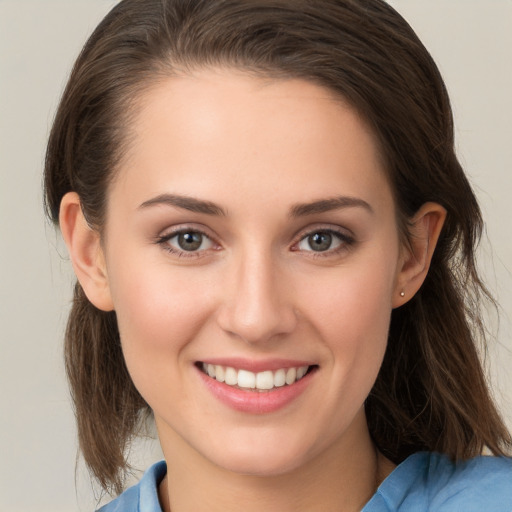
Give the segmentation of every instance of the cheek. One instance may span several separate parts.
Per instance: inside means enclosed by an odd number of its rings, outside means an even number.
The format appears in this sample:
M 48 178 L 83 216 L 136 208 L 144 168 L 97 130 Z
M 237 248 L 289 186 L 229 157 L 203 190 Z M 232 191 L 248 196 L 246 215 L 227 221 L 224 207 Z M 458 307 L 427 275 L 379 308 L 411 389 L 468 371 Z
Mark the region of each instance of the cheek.
M 302 297 L 302 307 L 317 335 L 327 347 L 332 357 L 332 363 L 337 372 L 337 378 L 345 380 L 344 389 L 352 384 L 370 389 L 379 370 L 386 348 L 391 315 L 395 276 L 394 267 L 390 264 L 391 258 L 385 261 L 377 257 L 372 259 L 371 263 L 365 260 L 361 264 L 342 266 L 328 273 L 320 279 L 312 280 L 304 285 L 303 289 L 309 289 L 309 293 Z
M 174 269 L 160 261 L 141 261 L 133 257 L 131 261 L 118 259 L 109 276 L 112 296 L 116 313 L 124 356 L 130 373 L 138 389 L 144 396 L 145 381 L 154 381 L 164 377 L 167 381 L 172 370 L 168 365 L 178 364 L 188 344 L 202 327 L 209 316 L 211 301 L 200 275 Z
M 319 329 L 333 334 L 337 332 L 340 337 L 355 338 L 360 333 L 382 332 L 383 326 L 387 325 L 391 313 L 394 284 L 394 274 L 390 273 L 389 266 L 372 264 L 373 266 L 362 265 L 358 268 L 353 266 L 341 267 L 319 279 L 314 279 L 302 287 L 310 292 L 304 295 L 303 302 L 318 320 L 317 324 Z

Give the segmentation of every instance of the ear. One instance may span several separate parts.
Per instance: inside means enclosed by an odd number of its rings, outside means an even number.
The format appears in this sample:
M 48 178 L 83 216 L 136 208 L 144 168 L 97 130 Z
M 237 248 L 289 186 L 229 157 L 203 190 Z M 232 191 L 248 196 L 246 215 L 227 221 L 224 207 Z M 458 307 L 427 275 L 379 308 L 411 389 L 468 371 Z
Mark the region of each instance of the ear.
M 62 235 L 69 252 L 74 271 L 87 297 L 93 305 L 104 311 L 110 311 L 114 309 L 111 297 L 104 255 L 99 233 L 90 227 L 83 214 L 79 196 L 74 192 L 69 192 L 63 198 L 60 205 L 59 223 Z
M 399 265 L 393 302 L 393 308 L 401 306 L 413 297 L 422 285 L 428 272 L 433 254 L 446 217 L 446 211 L 440 204 L 429 202 L 422 206 L 410 221 L 409 232 L 409 243 L 402 246 L 402 253 Z

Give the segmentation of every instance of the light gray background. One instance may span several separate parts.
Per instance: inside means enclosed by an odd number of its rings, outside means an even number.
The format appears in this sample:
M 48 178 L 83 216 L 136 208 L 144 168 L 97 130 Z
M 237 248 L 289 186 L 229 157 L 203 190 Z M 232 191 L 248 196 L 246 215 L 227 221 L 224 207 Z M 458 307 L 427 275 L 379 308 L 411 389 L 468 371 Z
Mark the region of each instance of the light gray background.
M 0 512 L 92 511 L 96 503 L 86 472 L 79 462 L 76 485 L 74 476 L 76 445 L 74 424 L 62 364 L 62 334 L 71 291 L 71 272 L 60 237 L 43 219 L 40 181 L 46 139 L 56 105 L 72 63 L 87 36 L 115 1 L 111 0 L 0 0 L 0 415 Z M 477 191 L 487 221 L 488 240 L 484 240 L 481 262 L 490 286 L 502 304 L 500 329 L 490 320 L 489 328 L 498 338 L 490 350 L 491 379 L 507 420 L 512 425 L 512 253 L 511 221 L 512 213 L 512 0 L 396 0 L 391 3 L 408 19 L 438 62 L 451 94 L 456 118 L 457 144 L 461 158 Z M 160 456 L 156 444 L 146 441 L 135 447 L 133 459 L 141 469 Z

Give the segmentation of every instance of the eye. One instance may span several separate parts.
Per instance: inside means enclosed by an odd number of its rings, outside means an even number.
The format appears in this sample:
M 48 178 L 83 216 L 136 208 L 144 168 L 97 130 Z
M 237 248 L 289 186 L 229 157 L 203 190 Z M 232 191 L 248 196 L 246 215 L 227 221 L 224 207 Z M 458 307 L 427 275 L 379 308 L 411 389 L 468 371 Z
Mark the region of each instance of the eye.
M 163 245 L 165 249 L 172 253 L 183 255 L 186 253 L 196 253 L 207 250 L 212 248 L 214 244 L 210 238 L 205 234 L 196 230 L 187 229 L 174 232 L 161 237 L 156 241 L 160 244 Z
M 298 250 L 303 251 L 320 253 L 325 252 L 333 252 L 353 243 L 352 238 L 345 234 L 330 230 L 318 230 L 308 234 L 301 239 L 296 246 Z
M 197 251 L 206 248 L 201 246 L 208 245 L 208 238 L 201 233 L 197 232 L 184 232 L 176 235 L 170 239 L 169 238 L 169 243 L 175 243 L 181 250 L 188 251 Z

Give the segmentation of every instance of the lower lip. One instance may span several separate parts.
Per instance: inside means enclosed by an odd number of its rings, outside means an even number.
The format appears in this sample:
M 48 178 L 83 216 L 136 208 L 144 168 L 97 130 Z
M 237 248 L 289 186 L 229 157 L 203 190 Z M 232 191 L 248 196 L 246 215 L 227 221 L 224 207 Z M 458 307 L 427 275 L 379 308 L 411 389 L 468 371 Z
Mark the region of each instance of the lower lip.
M 235 410 L 246 413 L 257 414 L 265 414 L 274 412 L 284 408 L 300 396 L 309 384 L 315 372 L 310 372 L 293 384 L 275 388 L 271 390 L 261 392 L 253 390 L 246 391 L 220 382 L 210 377 L 197 368 L 203 382 L 212 394 L 224 404 Z

